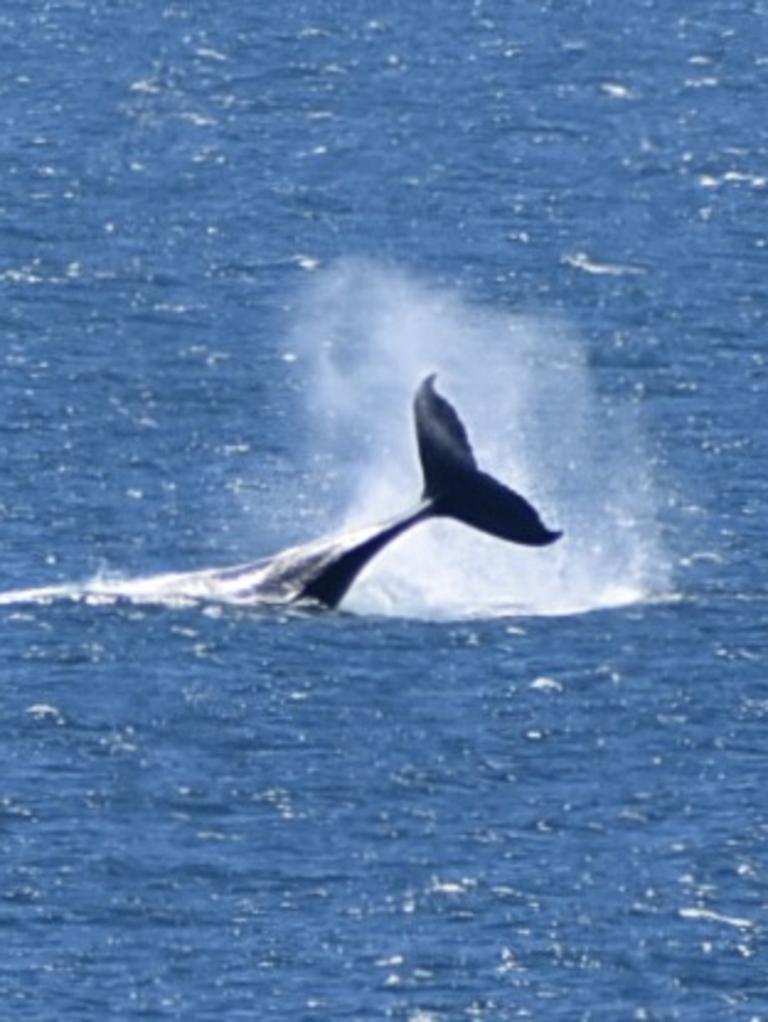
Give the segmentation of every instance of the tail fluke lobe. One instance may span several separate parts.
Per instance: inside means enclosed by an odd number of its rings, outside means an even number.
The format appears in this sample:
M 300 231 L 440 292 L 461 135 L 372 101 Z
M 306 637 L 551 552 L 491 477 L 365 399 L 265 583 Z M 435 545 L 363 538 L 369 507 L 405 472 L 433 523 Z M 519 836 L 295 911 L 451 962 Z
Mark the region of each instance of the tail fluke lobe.
M 424 498 L 431 501 L 434 514 L 452 517 L 499 538 L 524 545 L 545 546 L 557 540 L 563 533 L 550 530 L 544 525 L 536 509 L 524 498 L 478 468 L 465 428 L 453 406 L 434 390 L 435 375 L 425 378 L 417 392 L 414 407 L 417 440 L 424 478 Z
M 435 499 L 454 489 L 465 474 L 477 471 L 477 466 L 465 428 L 453 406 L 434 390 L 435 373 L 425 379 L 417 390 L 414 401 L 414 411 L 417 441 L 424 482 L 423 499 Z
M 436 501 L 435 512 L 455 518 L 479 530 L 504 540 L 530 546 L 544 546 L 553 543 L 563 534 L 559 531 L 552 531 L 545 526 L 535 508 L 523 497 L 499 482 L 487 473 L 476 471 L 455 492 Z

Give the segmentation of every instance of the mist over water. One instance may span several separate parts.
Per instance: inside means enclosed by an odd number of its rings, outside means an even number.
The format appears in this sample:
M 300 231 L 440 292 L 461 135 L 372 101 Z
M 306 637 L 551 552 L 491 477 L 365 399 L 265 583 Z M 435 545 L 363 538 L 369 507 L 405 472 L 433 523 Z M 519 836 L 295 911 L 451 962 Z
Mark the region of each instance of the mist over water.
M 642 601 L 664 592 L 669 583 L 667 563 L 658 538 L 653 481 L 645 457 L 636 406 L 599 395 L 584 344 L 562 322 L 479 307 L 456 295 L 395 270 L 357 261 L 345 261 L 314 275 L 305 295 L 291 340 L 306 373 L 310 474 L 320 475 L 330 517 L 322 523 L 328 530 L 366 523 L 395 514 L 417 501 L 421 485 L 411 412 L 413 390 L 428 372 L 438 373 L 437 387 L 459 410 L 480 465 L 535 503 L 548 526 L 564 530 L 564 538 L 549 549 L 533 549 L 505 544 L 448 520 L 425 523 L 397 541 L 368 567 L 344 603 L 351 610 L 418 616 L 481 616 L 506 613 L 561 614 Z

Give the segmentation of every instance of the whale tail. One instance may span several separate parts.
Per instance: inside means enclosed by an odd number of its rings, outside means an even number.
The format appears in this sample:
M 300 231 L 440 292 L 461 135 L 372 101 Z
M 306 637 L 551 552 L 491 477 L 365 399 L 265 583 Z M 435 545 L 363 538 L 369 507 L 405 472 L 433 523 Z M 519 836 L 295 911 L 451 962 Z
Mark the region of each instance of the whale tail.
M 548 529 L 543 523 L 536 509 L 524 498 L 478 468 L 465 428 L 453 406 L 434 390 L 434 373 L 423 381 L 415 395 L 414 410 L 417 440 L 424 481 L 423 499 L 431 505 L 431 515 L 450 517 L 496 537 L 523 545 L 544 546 L 556 541 L 563 533 Z
M 435 376 L 431 375 L 422 382 L 415 396 L 414 409 L 417 442 L 423 473 L 423 499 L 416 508 L 388 521 L 348 535 L 305 546 L 276 559 L 262 582 L 263 587 L 281 592 L 287 587 L 293 591 L 292 601 L 310 600 L 328 606 L 337 606 L 359 573 L 372 558 L 397 537 L 418 523 L 434 517 L 451 517 L 500 539 L 531 546 L 543 546 L 554 542 L 562 534 L 546 528 L 535 509 L 521 496 L 478 468 L 464 427 L 453 406 L 433 389 Z

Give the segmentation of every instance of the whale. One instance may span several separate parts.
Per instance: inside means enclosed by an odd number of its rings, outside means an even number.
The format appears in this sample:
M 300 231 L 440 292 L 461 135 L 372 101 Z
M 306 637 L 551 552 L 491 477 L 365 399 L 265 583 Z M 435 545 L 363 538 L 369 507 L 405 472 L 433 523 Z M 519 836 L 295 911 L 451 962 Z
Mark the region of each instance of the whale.
M 384 549 L 413 527 L 432 519 L 452 519 L 504 541 L 531 547 L 544 547 L 556 541 L 563 533 L 547 528 L 532 503 L 478 467 L 466 429 L 453 405 L 436 391 L 434 372 L 420 383 L 412 403 L 417 448 L 422 472 L 422 491 L 419 500 L 407 511 L 381 522 L 291 547 L 268 557 L 230 567 L 165 573 L 141 578 L 96 579 L 79 586 L 67 585 L 0 593 L 0 604 L 31 601 L 44 602 L 62 598 L 87 601 L 180 602 L 195 601 L 287 606 L 312 609 L 337 608 L 365 567 Z
M 414 395 L 413 410 L 416 440 L 423 478 L 422 494 L 415 506 L 397 516 L 369 526 L 296 546 L 261 560 L 224 569 L 189 573 L 184 579 L 226 590 L 229 598 L 239 601 L 337 608 L 363 569 L 385 548 L 410 529 L 431 519 L 450 518 L 504 541 L 534 547 L 546 547 L 560 538 L 563 532 L 549 529 L 532 503 L 478 467 L 465 427 L 452 404 L 436 391 L 434 372 L 423 380 Z

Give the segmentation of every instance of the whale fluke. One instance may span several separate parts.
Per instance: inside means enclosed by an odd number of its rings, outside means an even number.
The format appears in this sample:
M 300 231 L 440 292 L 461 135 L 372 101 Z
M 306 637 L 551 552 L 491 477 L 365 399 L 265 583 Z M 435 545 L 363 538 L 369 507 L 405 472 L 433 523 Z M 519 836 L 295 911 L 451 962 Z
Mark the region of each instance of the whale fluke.
M 563 533 L 547 529 L 533 506 L 524 498 L 478 468 L 464 425 L 453 406 L 434 390 L 435 373 L 425 378 L 414 396 L 414 414 L 417 442 L 423 475 L 422 502 L 415 508 L 398 517 L 363 531 L 289 551 L 275 559 L 261 582 L 262 588 L 280 591 L 298 584 L 291 602 L 312 601 L 331 607 L 337 606 L 359 573 L 371 559 L 396 538 L 418 523 L 434 517 L 450 517 L 503 540 L 531 546 L 545 546 L 557 540 Z
M 502 539 L 524 545 L 541 546 L 550 544 L 562 536 L 561 532 L 549 530 L 543 523 L 538 513 L 527 500 L 486 473 L 479 470 L 464 426 L 452 405 L 434 390 L 435 375 L 431 374 L 423 381 L 416 394 L 414 404 L 417 439 L 424 478 L 423 498 L 432 502 L 432 514 L 455 518 L 477 529 Z

